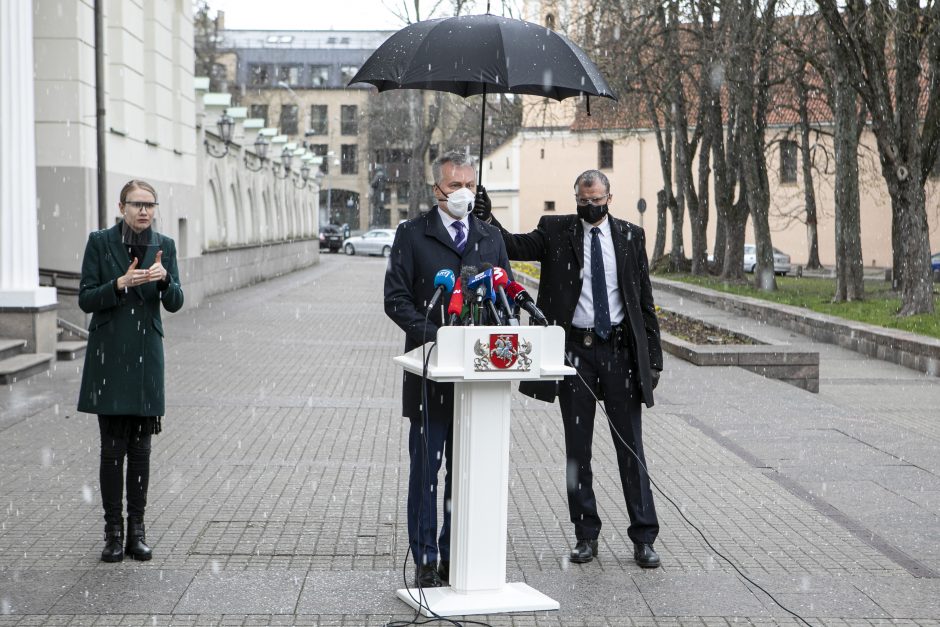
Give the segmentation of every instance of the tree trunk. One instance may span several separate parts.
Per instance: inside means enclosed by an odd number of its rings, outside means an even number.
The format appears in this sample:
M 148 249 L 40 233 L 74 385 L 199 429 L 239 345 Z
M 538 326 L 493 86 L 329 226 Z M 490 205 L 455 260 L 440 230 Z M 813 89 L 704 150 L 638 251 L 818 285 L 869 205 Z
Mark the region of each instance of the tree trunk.
M 657 218 L 656 225 L 656 233 L 652 259 L 654 263 L 660 259 L 664 254 L 667 225 L 667 219 L 666 215 L 667 207 L 666 193 L 665 190 L 657 190 L 656 214 Z
M 801 157 L 805 211 L 805 221 L 807 232 L 808 259 L 806 269 L 820 269 L 822 266 L 819 259 L 817 230 L 818 222 L 812 163 L 812 156 L 810 148 L 810 123 L 808 109 L 808 100 L 807 87 L 804 80 L 806 64 L 804 63 L 800 71 L 797 83 L 798 88 L 801 141 Z
M 727 281 L 740 281 L 744 279 L 743 260 L 747 220 L 749 213 L 747 195 L 742 184 L 740 198 L 731 207 L 726 221 L 725 238 L 724 263 L 721 278 Z
M 858 124 L 857 95 L 845 77 L 836 75 L 833 88 L 835 124 L 834 146 L 835 156 L 835 187 L 834 191 L 835 219 L 836 288 L 834 301 L 854 301 L 864 298 L 863 267 L 860 233 L 860 201 L 858 163 Z
M 893 214 L 899 216 L 898 226 L 901 253 L 900 270 L 900 293 L 902 305 L 899 315 L 904 316 L 934 312 L 933 286 L 931 273 L 929 229 L 926 212 L 924 187 L 917 176 L 908 176 L 905 180 L 896 182 L 897 193 L 892 195 L 892 204 Z

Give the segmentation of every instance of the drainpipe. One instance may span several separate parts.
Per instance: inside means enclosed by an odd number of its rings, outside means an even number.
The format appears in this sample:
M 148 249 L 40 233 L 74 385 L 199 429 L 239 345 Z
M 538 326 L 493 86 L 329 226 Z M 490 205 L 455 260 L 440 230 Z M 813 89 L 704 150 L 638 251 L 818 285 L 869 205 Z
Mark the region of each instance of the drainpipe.
M 97 203 L 98 225 L 100 229 L 108 228 L 107 191 L 106 148 L 105 109 L 106 100 L 105 87 L 104 45 L 105 37 L 103 11 L 103 5 L 105 0 L 95 0 L 94 5 L 95 70 L 96 124 L 97 156 Z

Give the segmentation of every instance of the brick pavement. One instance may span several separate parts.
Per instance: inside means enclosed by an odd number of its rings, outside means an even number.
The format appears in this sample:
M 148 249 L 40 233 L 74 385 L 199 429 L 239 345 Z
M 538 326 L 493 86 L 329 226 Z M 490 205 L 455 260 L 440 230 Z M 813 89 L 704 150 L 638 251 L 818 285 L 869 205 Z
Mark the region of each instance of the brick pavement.
M 399 415 L 400 373 L 390 360 L 403 346 L 403 336 L 384 315 L 381 305 L 382 260 L 325 256 L 317 267 L 211 299 L 166 320 L 168 414 L 165 432 L 155 439 L 147 526 L 156 557 L 149 563 L 98 563 L 102 522 L 97 484 L 97 430 L 94 418 L 73 411 L 81 364 L 60 363 L 54 371 L 0 392 L 0 625 L 375 625 L 412 615 L 395 597 L 407 543 L 403 500 L 407 480 L 406 425 Z M 697 368 L 669 357 L 656 408 L 645 413 L 647 455 L 653 478 L 705 532 L 711 541 L 761 584 L 816 625 L 940 624 L 940 585 L 936 575 L 938 427 L 928 408 L 937 406 L 937 388 L 897 385 L 897 372 L 856 366 L 851 377 L 827 366 L 842 355 L 823 364 L 823 377 L 864 394 L 865 416 L 844 407 L 845 399 L 824 389 L 818 396 L 732 368 Z M 604 523 L 599 560 L 576 566 L 562 559 L 574 541 L 565 505 L 562 433 L 557 407 L 515 396 L 508 560 L 509 580 L 524 580 L 561 602 L 560 612 L 485 617 L 491 625 L 538 626 L 797 624 L 711 552 L 662 497 L 656 496 L 663 530 L 656 545 L 665 562 L 659 571 L 641 571 L 633 562 L 610 434 L 599 429 L 595 447 L 595 482 Z M 890 459 L 843 433 L 882 438 Z M 904 523 L 906 499 L 912 519 L 901 535 L 884 533 L 892 521 Z M 912 408 L 894 406 L 884 388 L 893 388 Z M 868 542 L 859 530 L 875 532 L 883 542 Z M 915 578 L 911 561 L 926 569 Z

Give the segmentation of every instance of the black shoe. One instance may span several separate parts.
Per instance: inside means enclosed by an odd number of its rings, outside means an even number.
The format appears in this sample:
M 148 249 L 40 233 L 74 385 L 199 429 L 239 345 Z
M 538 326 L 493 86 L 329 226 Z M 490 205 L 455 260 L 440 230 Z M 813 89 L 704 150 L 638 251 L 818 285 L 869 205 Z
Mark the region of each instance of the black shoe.
M 443 584 L 449 584 L 449 561 L 441 560 L 438 565 L 438 574 Z
M 430 564 L 426 565 L 420 565 L 416 566 L 415 581 L 415 586 L 421 588 L 426 588 L 441 587 L 442 583 L 441 578 L 438 572 L 436 564 Z
M 127 541 L 125 550 L 128 556 L 136 560 L 145 561 L 152 559 L 152 550 L 145 542 L 145 526 L 143 522 L 138 522 L 128 520 Z
M 101 561 L 108 562 L 121 562 L 124 557 L 124 550 L 123 546 L 124 534 L 123 522 L 116 525 L 106 525 L 105 530 L 105 546 L 101 554 Z
M 597 539 L 590 540 L 584 539 L 579 539 L 575 547 L 570 553 L 569 560 L 573 563 L 587 563 L 593 560 L 598 554 L 598 543 Z
M 634 560 L 641 568 L 658 568 L 661 564 L 660 558 L 653 548 L 651 544 L 641 543 L 634 543 Z

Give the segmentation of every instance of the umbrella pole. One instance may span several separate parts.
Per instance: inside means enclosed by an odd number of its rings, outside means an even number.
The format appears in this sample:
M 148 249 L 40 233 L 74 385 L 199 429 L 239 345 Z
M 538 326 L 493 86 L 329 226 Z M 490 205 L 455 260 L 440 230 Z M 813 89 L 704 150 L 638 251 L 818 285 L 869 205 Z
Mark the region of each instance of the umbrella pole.
M 484 82 L 483 87 L 483 98 L 481 122 L 479 157 L 479 180 L 478 185 L 482 186 L 483 161 L 484 141 L 486 114 L 486 85 Z

